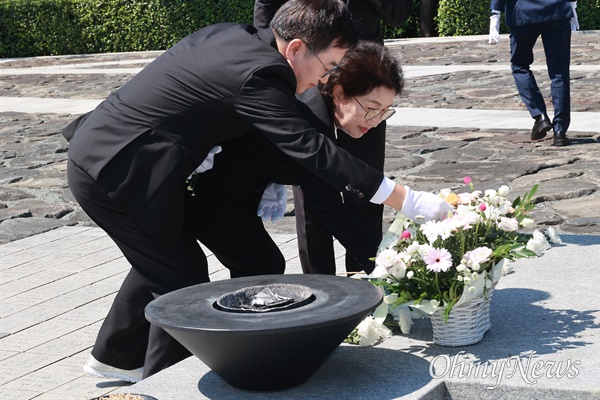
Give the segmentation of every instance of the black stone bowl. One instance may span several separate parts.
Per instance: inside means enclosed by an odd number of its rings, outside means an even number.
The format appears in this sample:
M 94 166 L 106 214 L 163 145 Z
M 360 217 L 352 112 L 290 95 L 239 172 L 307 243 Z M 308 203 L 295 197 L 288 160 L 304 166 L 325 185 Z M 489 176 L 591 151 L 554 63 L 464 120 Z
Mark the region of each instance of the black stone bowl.
M 152 323 L 164 329 L 234 388 L 253 391 L 272 391 L 288 389 L 307 381 L 356 326 L 382 302 L 381 290 L 367 281 L 327 275 L 291 275 L 266 275 L 225 280 L 196 285 L 169 293 L 154 300 L 145 308 L 146 318 Z M 264 313 L 235 313 L 220 309 L 215 302 L 223 295 L 251 286 L 279 284 L 301 284 L 308 287 L 314 296 L 314 301 L 296 308 Z

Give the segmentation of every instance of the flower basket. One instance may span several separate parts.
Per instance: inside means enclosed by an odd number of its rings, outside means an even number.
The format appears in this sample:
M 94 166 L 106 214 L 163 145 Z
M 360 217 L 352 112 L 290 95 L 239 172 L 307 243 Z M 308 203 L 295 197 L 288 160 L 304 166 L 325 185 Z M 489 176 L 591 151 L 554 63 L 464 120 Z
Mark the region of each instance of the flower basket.
M 486 294 L 481 297 L 460 305 L 454 306 L 446 321 L 443 309 L 439 309 L 430 315 L 433 331 L 433 340 L 435 344 L 452 347 L 469 345 L 477 343 L 481 341 L 486 331 L 491 327 L 490 316 L 490 303 L 493 292 L 493 287 L 488 289 Z
M 497 190 L 489 189 L 482 192 L 474 189 L 469 177 L 463 179 L 473 192 L 454 193 L 449 189 L 442 190 L 439 195 L 456 208 L 441 220 L 427 220 L 420 215 L 411 220 L 399 213 L 382 240 L 375 258 L 376 268 L 367 278 L 384 291 L 384 301 L 373 315 L 376 322 L 389 325 L 397 322 L 402 333 L 409 335 L 413 316 L 429 315 L 434 331 L 434 343 L 446 346 L 463 346 L 479 342 L 491 326 L 489 310 L 493 290 L 500 277 L 511 269 L 504 262 L 526 257 L 539 257 L 550 245 L 546 237 L 554 242 L 561 243 L 553 228 L 547 228 L 546 235 L 536 229 L 531 235 L 519 232 L 520 227 L 531 228 L 535 222 L 527 216 L 534 207 L 533 197 L 537 189 L 537 185 L 511 202 L 506 197 L 510 190 L 505 184 Z

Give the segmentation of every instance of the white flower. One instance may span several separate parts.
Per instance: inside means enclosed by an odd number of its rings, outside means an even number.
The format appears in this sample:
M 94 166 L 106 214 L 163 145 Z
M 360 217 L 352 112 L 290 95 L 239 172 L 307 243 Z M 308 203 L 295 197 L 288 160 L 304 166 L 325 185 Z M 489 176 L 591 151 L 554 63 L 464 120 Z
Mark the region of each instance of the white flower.
M 398 252 L 397 263 L 399 263 L 401 262 L 405 264 L 405 268 L 407 263 L 408 264 L 412 261 L 412 257 L 406 250 L 399 253 Z
M 452 193 L 451 189 L 445 188 L 440 191 L 439 196 L 440 197 L 443 199 L 445 199 Z
M 511 205 L 510 202 L 506 201 L 499 202 L 498 207 L 498 208 L 500 215 L 505 215 L 510 212 L 513 212 L 514 210 Z
M 357 332 L 360 337 L 359 346 L 363 347 L 375 345 L 380 339 L 386 339 L 392 336 L 391 330 L 382 324 L 378 323 L 372 316 L 368 316 L 357 326 Z
M 455 228 L 460 228 L 461 226 L 464 230 L 472 228 L 472 225 L 476 224 L 481 220 L 481 216 L 476 212 L 469 208 L 468 207 L 459 205 L 456 211 L 456 214 L 448 220 L 452 220 Z
M 370 276 L 377 279 L 384 279 L 388 277 L 389 275 L 388 268 L 380 265 L 376 265 L 375 269 L 371 272 Z
M 553 227 L 549 227 L 546 231 L 546 235 L 547 235 L 551 243 L 559 244 L 563 242 L 562 241 L 557 232 Z
M 418 241 L 413 241 L 405 250 L 408 255 L 412 257 L 413 257 L 418 254 L 420 247 L 420 245 Z
M 510 218 L 502 217 L 498 225 L 500 229 L 511 232 L 512 231 L 517 231 L 518 229 L 518 220 L 514 218 Z
M 445 227 L 439 222 L 432 220 L 421 225 L 420 229 L 426 237 L 429 243 L 432 244 L 437 240 L 437 238 L 441 236 L 445 229 Z
M 505 263 L 505 264 L 502 268 L 501 275 L 504 276 L 505 276 L 513 272 L 513 268 L 509 263 Z
M 472 293 L 475 292 L 476 288 L 474 286 L 470 286 L 468 289 L 468 291 Z
M 414 272 L 412 271 L 408 271 L 406 275 L 406 276 L 408 279 L 412 279 L 414 275 Z
M 391 249 L 385 249 L 377 256 L 375 262 L 377 266 L 390 267 L 396 263 L 398 257 L 398 253 L 395 250 Z
M 510 188 L 506 185 L 502 185 L 498 190 L 498 195 L 503 196 L 501 197 L 506 197 L 509 193 L 510 192 Z
M 389 269 L 389 274 L 395 278 L 397 279 L 401 279 L 405 277 L 406 273 L 406 265 L 401 261 L 396 263 Z
M 492 189 L 488 189 L 484 191 L 484 196 L 489 198 L 491 197 L 495 197 L 497 193 L 496 190 Z
M 419 256 L 422 260 L 426 256 L 433 247 L 427 244 L 423 244 L 419 246 L 418 253 Z
M 490 260 L 490 256 L 492 255 L 492 249 L 485 246 L 481 246 L 467 252 L 462 258 L 468 263 L 469 262 L 480 264 L 484 263 Z
M 533 219 L 529 218 L 524 218 L 521 222 L 521 226 L 525 228 L 529 228 L 533 227 L 535 223 Z
M 537 256 L 541 256 L 544 251 L 550 248 L 550 245 L 546 239 L 543 233 L 538 230 L 534 231 L 531 239 L 527 243 L 526 248 L 536 253 Z
M 412 321 L 411 312 L 408 307 L 397 307 L 400 309 L 397 311 L 398 317 L 398 324 L 400 328 L 402 333 L 406 335 L 410 334 L 410 330 L 413 323 Z
M 460 193 L 458 194 L 459 200 L 459 204 L 464 205 L 469 205 L 474 199 L 471 193 L 465 192 L 464 193 Z
M 495 221 L 499 219 L 502 214 L 501 215 L 500 209 L 488 203 L 486 208 L 484 212 L 485 217 L 490 220 Z
M 398 294 L 394 293 L 393 293 L 383 297 L 383 302 L 387 304 L 391 304 L 395 303 L 398 299 Z
M 457 224 L 457 220 L 453 218 L 448 218 L 439 222 L 439 234 L 442 239 L 442 240 L 446 240 L 448 238 L 452 236 L 452 231 L 457 229 L 459 227 L 455 225 Z M 462 225 L 462 223 L 459 224 Z

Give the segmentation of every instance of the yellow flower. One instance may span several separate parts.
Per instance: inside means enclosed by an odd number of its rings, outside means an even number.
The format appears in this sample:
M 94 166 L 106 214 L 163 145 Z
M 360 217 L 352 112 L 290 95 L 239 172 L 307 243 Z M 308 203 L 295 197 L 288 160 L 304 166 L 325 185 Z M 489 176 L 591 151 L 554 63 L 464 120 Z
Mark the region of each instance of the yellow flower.
M 460 200 L 459 196 L 454 193 L 450 193 L 446 198 L 446 202 L 454 207 L 455 207 L 459 204 Z

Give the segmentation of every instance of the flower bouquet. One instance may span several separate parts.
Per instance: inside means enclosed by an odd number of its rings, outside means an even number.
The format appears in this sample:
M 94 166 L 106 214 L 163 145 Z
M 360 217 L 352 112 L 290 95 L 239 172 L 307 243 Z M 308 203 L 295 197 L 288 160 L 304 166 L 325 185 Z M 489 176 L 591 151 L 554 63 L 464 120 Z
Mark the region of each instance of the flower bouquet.
M 376 343 L 375 337 L 386 338 L 390 332 L 381 331 L 382 322 L 397 324 L 403 333 L 408 335 L 414 314 L 430 315 L 434 328 L 434 342 L 446 345 L 463 345 L 478 342 L 490 326 L 489 317 L 489 302 L 495 284 L 508 269 L 505 260 L 539 256 L 550 246 L 544 234 L 536 230 L 532 235 L 519 232 L 519 227 L 533 227 L 533 220 L 527 215 L 534 207 L 532 199 L 537 189 L 537 185 L 511 203 L 506 197 L 510 189 L 505 185 L 496 190 L 476 191 L 468 176 L 465 180 L 472 192 L 455 193 L 448 189 L 442 190 L 439 195 L 456 208 L 445 220 L 426 222 L 418 217 L 413 221 L 399 213 L 383 239 L 375 260 L 376 268 L 369 277 L 372 283 L 381 287 L 385 293 L 384 302 L 374 313 L 373 317 L 362 324 L 356 332 L 367 332 L 361 336 L 361 345 Z M 465 332 L 449 333 L 457 337 L 457 341 L 436 338 L 436 324 L 446 328 L 452 323 L 462 329 L 475 325 L 475 338 L 469 338 Z M 560 241 L 551 227 L 548 232 L 553 240 Z M 462 317 L 459 310 L 467 307 L 466 317 Z

